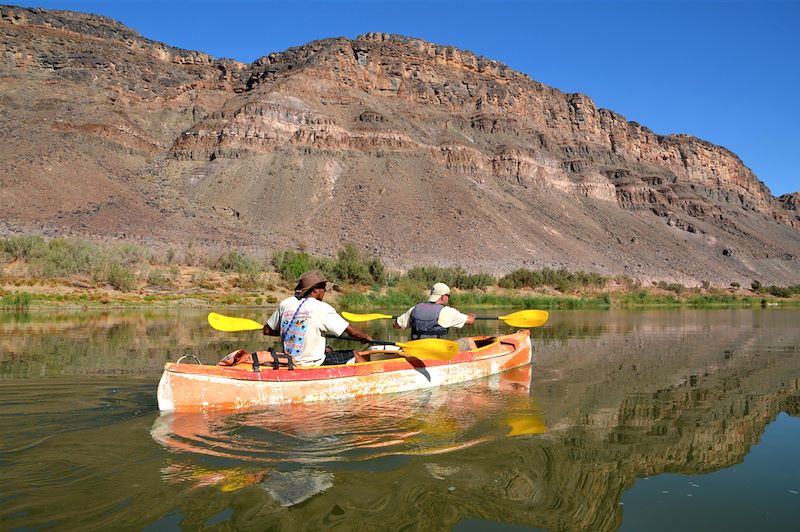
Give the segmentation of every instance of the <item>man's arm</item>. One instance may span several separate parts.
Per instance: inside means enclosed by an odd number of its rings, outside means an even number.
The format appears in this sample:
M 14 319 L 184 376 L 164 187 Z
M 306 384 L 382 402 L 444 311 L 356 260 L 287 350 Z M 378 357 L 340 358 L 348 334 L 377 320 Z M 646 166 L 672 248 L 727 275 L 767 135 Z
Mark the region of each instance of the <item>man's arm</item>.
M 262 331 L 264 335 L 273 336 L 280 336 L 280 307 L 276 309 L 264 325 Z M 269 325 L 272 323 L 274 325 Z
M 438 324 L 443 327 L 449 328 L 451 327 L 460 328 L 466 325 L 474 323 L 475 319 L 475 315 L 471 313 L 466 315 L 451 307 L 446 307 L 439 313 Z
M 273 336 L 280 336 L 280 332 L 273 329 L 268 325 L 270 324 L 265 324 L 262 331 L 264 335 Z
M 393 323 L 393 327 L 396 329 L 407 329 L 410 325 L 410 318 L 413 307 L 404 313 L 396 318 L 396 319 Z
M 357 327 L 352 325 L 348 325 L 343 334 L 345 334 L 351 337 L 361 341 L 363 343 L 368 343 L 372 341 L 372 337 Z

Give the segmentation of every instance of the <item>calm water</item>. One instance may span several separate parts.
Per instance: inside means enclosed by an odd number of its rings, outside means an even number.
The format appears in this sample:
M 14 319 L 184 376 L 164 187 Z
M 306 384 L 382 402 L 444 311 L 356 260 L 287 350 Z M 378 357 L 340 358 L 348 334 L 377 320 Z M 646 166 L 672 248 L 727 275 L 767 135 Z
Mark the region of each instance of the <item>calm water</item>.
M 648 311 L 553 312 L 547 326 L 533 330 L 535 353 L 533 366 L 460 386 L 380 397 L 222 415 L 160 415 L 155 400 L 156 385 L 164 362 L 190 352 L 209 364 L 236 347 L 266 347 L 259 333 L 222 334 L 208 328 L 204 311 L 151 311 L 0 315 L 0 530 L 68 529 L 221 530 L 312 530 L 316 529 L 419 530 L 797 530 L 800 519 L 800 319 L 799 310 L 672 310 Z M 397 339 L 386 323 L 373 322 L 368 328 L 375 338 Z M 496 334 L 504 327 L 491 321 L 475 331 Z M 241 310 L 237 314 L 263 320 L 265 316 Z

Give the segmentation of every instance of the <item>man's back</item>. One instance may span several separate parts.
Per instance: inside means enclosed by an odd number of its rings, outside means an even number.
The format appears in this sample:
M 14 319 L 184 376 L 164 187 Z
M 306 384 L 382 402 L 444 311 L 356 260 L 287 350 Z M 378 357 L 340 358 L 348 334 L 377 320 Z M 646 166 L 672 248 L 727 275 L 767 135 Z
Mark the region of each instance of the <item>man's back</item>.
M 284 350 L 295 358 L 298 365 L 305 366 L 313 366 L 320 365 L 325 357 L 325 339 L 323 335 L 328 334 L 339 336 L 348 328 L 348 322 L 338 315 L 333 307 L 326 303 L 313 298 L 298 299 L 293 296 L 282 301 L 275 312 L 268 321 L 268 325 L 276 330 L 280 330 L 284 345 Z

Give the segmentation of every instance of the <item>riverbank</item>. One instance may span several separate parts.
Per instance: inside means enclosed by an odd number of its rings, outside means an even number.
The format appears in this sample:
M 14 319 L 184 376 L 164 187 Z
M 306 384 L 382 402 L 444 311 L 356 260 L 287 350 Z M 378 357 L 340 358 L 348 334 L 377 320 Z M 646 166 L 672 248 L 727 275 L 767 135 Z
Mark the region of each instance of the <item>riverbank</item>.
M 346 244 L 334 257 L 313 256 L 301 251 L 277 251 L 269 257 L 247 255 L 233 251 L 201 252 L 195 249 L 157 251 L 127 243 L 98 243 L 77 239 L 47 239 L 35 235 L 0 239 L 0 308 L 17 312 L 32 307 L 97 307 L 167 306 L 208 307 L 231 306 L 270 307 L 291 294 L 298 276 L 309 269 L 320 269 L 333 282 L 326 299 L 338 307 L 353 310 L 408 307 L 424 299 L 433 282 L 444 282 L 453 289 L 452 305 L 459 307 L 535 308 L 550 309 L 659 307 L 735 307 L 800 306 L 800 286 L 764 286 L 755 279 L 748 288 L 732 282 L 729 286 L 716 286 L 707 281 L 693 287 L 660 281 L 648 284 L 628 276 L 606 277 L 596 273 L 546 268 L 539 270 L 518 269 L 499 278 L 483 273 L 466 272 L 462 267 L 417 266 L 404 272 L 388 271 L 378 259 Z
M 80 308 L 103 307 L 111 308 L 158 307 L 207 308 L 225 306 L 236 306 L 269 308 L 292 293 L 293 285 L 280 279 L 279 274 L 264 274 L 257 287 L 240 287 L 237 275 L 203 272 L 204 286 L 197 286 L 191 282 L 172 287 L 146 285 L 132 290 L 120 290 L 85 279 L 48 279 L 0 278 L 0 307 L 6 311 L 19 311 L 34 308 Z M 539 290 L 490 287 L 483 289 L 453 290 L 453 305 L 472 308 L 605 309 L 620 308 L 653 308 L 680 307 L 697 308 L 800 307 L 800 297 L 779 297 L 738 289 L 686 289 L 679 294 L 659 287 L 644 287 L 630 288 L 615 286 L 608 289 L 583 290 L 573 293 L 562 293 L 550 288 Z M 356 310 L 403 308 L 424 299 L 424 288 L 371 287 L 363 285 L 336 285 L 327 293 L 326 300 L 338 308 Z M 185 271 L 179 277 L 196 277 L 197 272 Z

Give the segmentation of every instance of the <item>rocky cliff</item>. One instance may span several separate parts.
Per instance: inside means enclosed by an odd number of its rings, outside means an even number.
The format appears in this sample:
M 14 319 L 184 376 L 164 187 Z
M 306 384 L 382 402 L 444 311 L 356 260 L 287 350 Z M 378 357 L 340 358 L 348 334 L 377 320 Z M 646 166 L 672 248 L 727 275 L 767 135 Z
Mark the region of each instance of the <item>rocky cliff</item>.
M 494 61 L 458 49 L 394 35 L 367 34 L 355 39 L 327 39 L 262 57 L 250 66 L 150 41 L 118 23 L 98 16 L 0 6 L 0 64 L 3 188 L 0 192 L 3 230 L 205 244 L 265 251 L 295 247 L 326 254 L 351 241 L 380 256 L 389 266 L 404 268 L 419 264 L 462 265 L 474 271 L 505 272 L 520 267 L 556 266 L 680 282 L 800 283 L 800 218 L 796 194 L 777 198 L 727 149 L 684 135 L 661 136 L 609 110 L 598 109 L 587 95 L 562 93 Z

